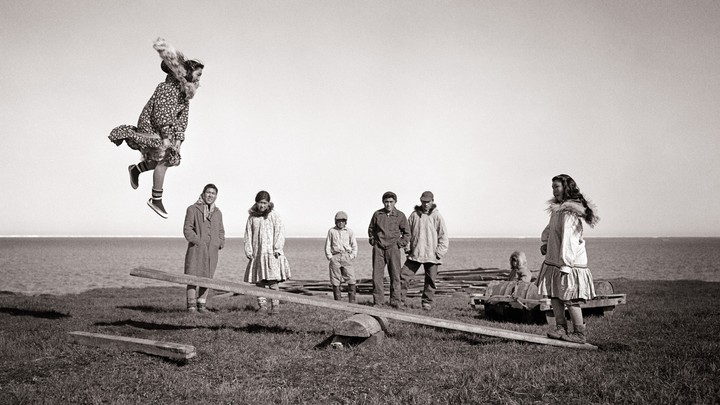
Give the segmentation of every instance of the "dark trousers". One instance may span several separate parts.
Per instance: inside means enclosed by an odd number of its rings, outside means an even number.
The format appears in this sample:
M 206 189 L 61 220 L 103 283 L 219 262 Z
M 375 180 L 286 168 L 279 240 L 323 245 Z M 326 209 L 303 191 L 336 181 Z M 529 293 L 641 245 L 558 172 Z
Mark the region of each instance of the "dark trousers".
M 373 245 L 372 257 L 373 265 L 373 300 L 375 305 L 384 304 L 384 268 L 387 266 L 390 279 L 390 305 L 397 305 L 401 302 L 400 287 L 401 259 L 400 249 L 394 246 L 391 247 L 386 250 Z
M 436 263 L 422 263 L 410 260 L 407 259 L 401 271 L 401 297 L 403 301 L 407 292 L 409 280 L 423 264 L 425 273 L 424 280 L 424 287 L 422 297 L 422 303 L 432 304 L 436 288 L 435 279 L 437 278 L 438 264 Z

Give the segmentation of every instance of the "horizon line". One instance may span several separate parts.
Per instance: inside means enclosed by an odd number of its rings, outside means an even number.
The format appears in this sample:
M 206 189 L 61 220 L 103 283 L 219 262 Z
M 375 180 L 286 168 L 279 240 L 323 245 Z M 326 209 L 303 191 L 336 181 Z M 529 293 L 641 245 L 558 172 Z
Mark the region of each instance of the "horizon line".
M 174 236 L 150 235 L 0 235 L 0 238 L 92 238 L 173 238 L 184 239 L 184 236 L 172 235 Z M 679 235 L 677 236 L 653 236 L 631 235 L 629 236 L 591 236 L 588 238 L 644 238 L 655 239 L 678 238 L 720 238 L 720 236 Z M 540 239 L 540 236 L 451 236 L 450 239 Z M 305 239 L 324 239 L 326 236 L 286 236 L 286 238 Z M 243 236 L 229 235 L 225 238 L 232 238 L 243 239 Z M 367 236 L 361 236 L 356 239 L 367 239 Z

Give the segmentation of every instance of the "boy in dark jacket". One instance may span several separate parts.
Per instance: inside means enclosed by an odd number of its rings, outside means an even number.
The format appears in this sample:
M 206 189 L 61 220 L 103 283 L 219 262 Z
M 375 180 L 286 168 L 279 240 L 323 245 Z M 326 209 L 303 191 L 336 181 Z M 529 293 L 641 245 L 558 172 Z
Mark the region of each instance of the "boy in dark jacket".
M 383 282 L 385 265 L 387 266 L 390 279 L 390 305 L 396 308 L 401 306 L 400 274 L 401 270 L 401 252 L 409 242 L 409 226 L 405 214 L 395 208 L 397 197 L 395 193 L 388 191 L 382 197 L 384 208 L 376 211 L 372 216 L 368 230 L 369 242 L 373 248 L 372 254 L 373 266 L 373 299 L 374 305 L 380 305 L 384 303 L 384 286 Z

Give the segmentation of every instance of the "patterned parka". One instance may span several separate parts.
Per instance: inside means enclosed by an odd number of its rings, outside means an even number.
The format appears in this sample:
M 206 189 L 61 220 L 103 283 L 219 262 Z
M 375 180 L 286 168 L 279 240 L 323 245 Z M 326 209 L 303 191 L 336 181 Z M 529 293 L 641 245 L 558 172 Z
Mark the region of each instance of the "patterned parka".
M 185 138 L 185 132 L 188 124 L 189 102 L 182 90 L 179 81 L 169 74 L 164 81 L 158 85 L 139 116 L 137 126 L 127 125 L 120 125 L 112 130 L 109 139 L 119 146 L 124 140 L 130 148 L 141 151 L 145 161 L 165 162 L 170 166 L 176 166 L 180 164 L 179 146 Z M 170 146 L 164 143 L 165 138 L 170 142 Z

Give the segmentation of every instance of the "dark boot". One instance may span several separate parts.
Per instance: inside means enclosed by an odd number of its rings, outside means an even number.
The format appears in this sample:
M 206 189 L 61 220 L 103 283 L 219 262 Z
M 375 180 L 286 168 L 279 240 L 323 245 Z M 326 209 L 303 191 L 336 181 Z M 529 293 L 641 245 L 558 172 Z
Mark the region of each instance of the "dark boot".
M 341 293 L 340 286 L 332 286 L 334 300 L 338 301 L 341 300 Z
M 197 305 L 197 309 L 198 313 L 205 314 L 210 314 L 210 311 L 206 308 L 206 304 L 203 302 L 198 302 Z
M 139 179 L 140 171 L 137 165 L 129 165 L 128 170 L 130 178 L 130 184 L 133 189 L 137 189 L 139 186 Z
M 557 323 L 555 327 L 555 329 L 551 329 L 551 330 L 547 332 L 547 337 L 553 339 L 560 339 L 564 338 L 562 337 L 567 335 L 567 323 Z
M 565 341 L 582 344 L 586 343 L 585 329 L 585 325 L 574 325 L 574 333 L 569 333 L 560 338 Z
M 349 285 L 348 286 L 348 299 L 349 303 L 356 303 L 356 286 L 355 284 L 351 284 Z

